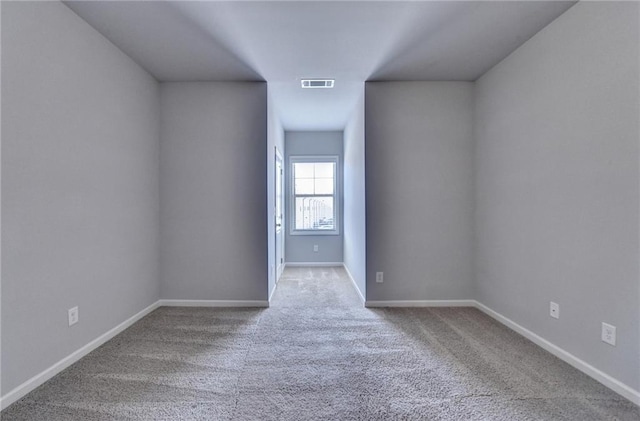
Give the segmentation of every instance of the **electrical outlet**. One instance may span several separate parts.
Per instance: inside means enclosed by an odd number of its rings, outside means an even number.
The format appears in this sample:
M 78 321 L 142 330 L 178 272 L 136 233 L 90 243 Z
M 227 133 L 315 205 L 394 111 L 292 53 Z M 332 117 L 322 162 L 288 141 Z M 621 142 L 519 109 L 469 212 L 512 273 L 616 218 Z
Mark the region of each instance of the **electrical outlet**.
M 377 272 L 376 275 L 376 282 L 379 283 L 383 283 L 383 272 Z
M 314 245 L 313 247 L 313 251 L 316 252 L 318 252 L 319 248 L 318 249 L 318 245 Z
M 71 326 L 75 324 L 79 321 L 79 313 L 78 308 L 77 306 L 68 310 L 68 322 L 69 326 Z
M 554 302 L 550 302 L 550 316 L 559 320 L 560 312 L 559 304 L 558 304 Z
M 602 324 L 601 339 L 602 341 L 611 345 L 614 346 L 616 345 L 616 327 L 612 325 L 603 322 Z

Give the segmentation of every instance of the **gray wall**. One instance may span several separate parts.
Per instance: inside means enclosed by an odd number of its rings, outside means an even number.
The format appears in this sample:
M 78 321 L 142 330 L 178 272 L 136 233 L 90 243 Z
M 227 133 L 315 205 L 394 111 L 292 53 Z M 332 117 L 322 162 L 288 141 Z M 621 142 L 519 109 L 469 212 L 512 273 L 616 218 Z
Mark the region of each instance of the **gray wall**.
M 365 86 L 366 174 L 366 200 L 367 300 L 403 300 L 472 299 L 472 210 L 473 206 L 472 181 L 472 134 L 473 84 L 466 82 L 370 82 Z M 375 273 L 383 270 L 385 279 L 383 284 L 375 283 Z
M 7 392 L 158 300 L 157 268 L 158 252 L 158 87 L 155 80 L 60 2 L 2 2 L 2 218 L 2 391 Z M 67 321 L 67 308 L 79 306 L 79 323 L 70 328 Z
M 192 83 L 161 83 L 161 164 L 160 175 L 161 197 L 161 224 L 160 294 L 163 299 L 245 300 L 267 300 L 268 283 L 267 236 L 267 88 L 266 83 L 198 82 Z
M 639 130 L 638 126 L 639 106 L 638 3 L 580 2 L 526 43 L 477 82 L 476 122 L 476 253 L 477 297 L 479 301 L 635 389 L 640 389 L 639 221 Z M 617 326 L 618 345 L 613 347 L 600 341 L 600 328 L 603 321 Z M 560 320 L 549 318 L 550 300 L 560 303 Z
M 365 134 L 364 127 L 364 84 L 361 94 L 344 131 L 344 179 L 343 183 L 344 189 L 344 216 L 343 220 L 344 244 L 343 250 L 344 254 L 344 263 L 355 282 L 363 297 L 366 297 L 366 231 L 365 218 L 366 214 L 365 205 L 365 149 L 364 138 Z
M 341 185 L 343 160 L 343 133 L 338 131 L 332 132 L 298 132 L 286 131 L 285 136 L 285 210 L 286 214 L 285 261 L 289 263 L 312 262 L 310 263 L 343 262 L 343 231 L 341 227 L 339 235 L 290 235 L 290 229 L 292 221 L 290 214 L 291 178 L 289 158 L 293 155 L 303 155 L 307 156 L 318 155 L 332 155 L 339 156 L 339 181 Z M 339 189 L 340 205 L 340 221 L 344 220 L 341 213 L 345 206 L 342 206 L 342 185 Z M 317 243 L 319 252 L 314 252 L 313 247 Z
M 284 160 L 284 131 L 278 116 L 278 113 L 271 95 L 268 91 L 268 96 L 267 113 L 268 117 L 267 128 L 267 172 L 266 176 L 267 182 L 267 212 L 268 246 L 269 282 L 268 292 L 270 298 L 276 286 L 276 275 L 277 266 L 275 262 L 275 159 L 275 148 L 277 147 Z M 286 165 L 283 161 L 283 169 Z

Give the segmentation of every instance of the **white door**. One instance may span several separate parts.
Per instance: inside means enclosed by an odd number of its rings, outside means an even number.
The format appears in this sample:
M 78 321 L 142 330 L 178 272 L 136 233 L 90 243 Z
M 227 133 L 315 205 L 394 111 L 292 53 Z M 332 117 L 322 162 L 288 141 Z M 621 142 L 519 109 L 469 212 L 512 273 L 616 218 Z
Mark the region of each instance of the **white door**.
M 283 215 L 284 203 L 284 198 L 283 194 L 284 190 L 284 182 L 282 157 L 276 147 L 275 154 L 275 237 L 275 256 L 276 260 L 275 264 L 276 270 L 276 282 L 280 277 L 284 268 L 284 219 Z

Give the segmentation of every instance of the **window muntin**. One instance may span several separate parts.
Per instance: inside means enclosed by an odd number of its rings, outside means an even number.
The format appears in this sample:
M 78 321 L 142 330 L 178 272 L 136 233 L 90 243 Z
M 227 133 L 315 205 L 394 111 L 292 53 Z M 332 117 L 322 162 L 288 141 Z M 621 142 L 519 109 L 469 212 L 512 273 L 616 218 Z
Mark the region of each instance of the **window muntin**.
M 292 185 L 292 234 L 338 234 L 337 205 L 337 189 L 338 161 L 337 157 L 291 157 Z

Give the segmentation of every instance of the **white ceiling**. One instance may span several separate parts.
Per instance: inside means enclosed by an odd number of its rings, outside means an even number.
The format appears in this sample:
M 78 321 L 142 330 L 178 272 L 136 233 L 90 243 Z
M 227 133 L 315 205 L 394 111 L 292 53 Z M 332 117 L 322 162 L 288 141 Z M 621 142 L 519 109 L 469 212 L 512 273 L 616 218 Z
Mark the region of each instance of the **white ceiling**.
M 342 130 L 362 90 L 363 82 L 369 80 L 475 80 L 575 3 L 571 1 L 304 1 L 66 1 L 68 6 L 160 81 L 249 80 L 266 80 L 285 130 Z M 336 78 L 335 89 L 301 89 L 299 79 L 316 78 Z

